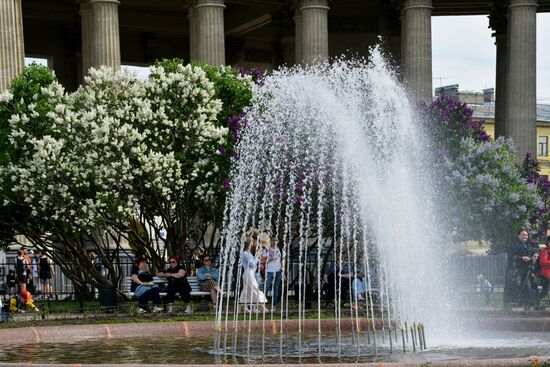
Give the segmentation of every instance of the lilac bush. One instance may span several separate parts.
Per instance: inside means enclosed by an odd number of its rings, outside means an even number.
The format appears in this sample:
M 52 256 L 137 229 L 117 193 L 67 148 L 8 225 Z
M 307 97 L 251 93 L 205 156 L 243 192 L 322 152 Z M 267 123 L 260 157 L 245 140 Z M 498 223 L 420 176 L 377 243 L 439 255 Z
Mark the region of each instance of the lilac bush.
M 466 104 L 447 96 L 444 96 L 433 101 L 430 105 L 421 107 L 432 140 L 440 151 L 446 155 L 456 156 L 460 150 L 460 140 L 463 138 L 470 138 L 477 142 L 482 142 L 489 141 L 490 137 L 483 128 L 484 120 L 474 120 L 473 116 L 473 112 Z
M 511 139 L 498 138 L 492 141 L 483 128 L 484 121 L 474 121 L 473 111 L 464 104 L 447 97 L 442 97 L 423 107 L 425 127 L 429 137 L 430 150 L 439 181 L 441 194 L 446 202 L 445 219 L 456 234 L 454 240 L 491 240 L 492 250 L 496 252 L 504 250 L 511 239 L 520 227 L 531 226 L 535 223 L 545 223 L 545 220 L 539 220 L 547 211 L 544 199 L 548 191 L 548 183 L 541 179 L 538 174 L 537 163 L 529 155 L 523 164 L 517 164 L 515 147 Z

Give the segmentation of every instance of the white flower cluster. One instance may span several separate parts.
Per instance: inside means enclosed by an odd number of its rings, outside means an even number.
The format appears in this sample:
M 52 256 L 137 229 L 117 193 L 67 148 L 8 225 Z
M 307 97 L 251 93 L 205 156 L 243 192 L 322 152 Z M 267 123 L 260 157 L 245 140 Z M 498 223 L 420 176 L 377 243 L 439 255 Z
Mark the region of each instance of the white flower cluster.
M 222 104 L 220 100 L 214 98 L 214 86 L 201 68 L 190 65 L 178 65 L 175 73 L 169 73 L 161 67 L 151 67 L 151 76 L 145 85 L 148 102 L 156 118 L 154 124 L 155 134 L 151 136 L 149 142 L 155 149 L 180 152 L 187 157 L 193 158 L 192 168 L 187 179 L 191 182 L 206 178 L 219 169 L 214 162 L 210 161 L 211 152 L 215 152 L 218 146 L 223 144 L 229 129 L 215 125 L 217 114 L 222 110 Z M 209 201 L 213 199 L 214 190 L 211 183 L 206 181 L 197 184 L 195 195 L 199 200 Z
M 10 91 L 6 89 L 0 93 L 0 102 L 9 102 L 13 99 L 13 95 Z
M 34 216 L 64 221 L 68 225 L 90 230 L 108 221 L 135 217 L 141 201 L 150 196 L 168 202 L 187 195 L 183 192 L 195 178 L 206 175 L 204 162 L 213 152 L 212 147 L 223 142 L 228 130 L 215 126 L 216 117 L 221 109 L 221 102 L 214 98 L 213 86 L 201 68 L 189 66 L 180 66 L 175 73 L 169 73 L 160 67 L 153 67 L 150 80 L 140 81 L 133 73 L 115 72 L 106 68 L 91 70 L 84 86 L 72 94 L 67 94 L 57 82 L 42 90 L 37 98 L 52 105 L 51 111 L 44 116 L 40 116 L 34 103 L 27 106 L 27 113 L 13 115 L 10 119 L 11 133 L 8 139 L 13 146 L 23 150 L 24 159 L 10 165 L 8 170 L 12 188 L 30 207 Z M 37 120 L 47 121 L 49 135 L 36 136 L 33 127 Z M 197 183 L 203 194 L 208 195 L 212 190 Z M 4 92 L 0 97 L 4 101 L 12 100 L 11 94 Z M 192 156 L 191 164 L 184 161 Z

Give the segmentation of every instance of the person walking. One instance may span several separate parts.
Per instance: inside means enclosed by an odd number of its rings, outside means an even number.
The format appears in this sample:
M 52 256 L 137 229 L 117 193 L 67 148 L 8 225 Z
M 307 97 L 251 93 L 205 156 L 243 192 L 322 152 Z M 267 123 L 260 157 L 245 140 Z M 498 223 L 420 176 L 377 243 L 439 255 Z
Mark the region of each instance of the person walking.
M 246 307 L 249 305 L 253 305 L 258 304 L 263 312 L 270 312 L 265 306 L 267 300 L 264 294 L 260 289 L 256 277 L 256 272 L 257 266 L 260 261 L 260 251 L 258 251 L 256 256 L 253 255 L 255 248 L 253 248 L 251 242 L 247 240 L 244 245 L 241 262 L 243 269 L 242 281 L 243 287 L 239 299 L 239 303 L 243 305 L 245 312 L 250 310 Z
M 272 236 L 269 247 L 263 250 L 262 259 L 266 264 L 266 278 L 264 286 L 264 294 L 267 296 L 271 291 L 272 308 L 277 306 L 280 302 L 281 290 L 281 278 L 282 280 L 281 261 L 284 255 L 278 246 L 278 241 L 276 237 Z

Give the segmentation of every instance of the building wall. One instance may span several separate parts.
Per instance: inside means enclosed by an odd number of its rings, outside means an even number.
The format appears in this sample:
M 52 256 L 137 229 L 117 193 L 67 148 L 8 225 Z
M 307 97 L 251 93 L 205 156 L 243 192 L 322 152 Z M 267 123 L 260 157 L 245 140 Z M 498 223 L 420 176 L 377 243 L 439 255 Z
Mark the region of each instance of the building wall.
M 460 92 L 459 95 L 459 99 L 462 103 L 473 104 L 483 104 L 484 102 L 484 94 L 482 93 L 470 92 Z
M 538 121 L 537 124 L 537 143 L 540 137 L 547 137 L 549 142 L 549 146 L 547 148 L 548 153 L 544 156 L 539 154 L 538 143 L 537 146 L 537 157 L 536 157 L 539 162 L 540 174 L 550 177 L 550 126 L 550 122 Z M 494 140 L 495 134 L 495 124 L 494 119 L 485 119 L 485 122 L 483 126 L 488 135 L 490 135 Z

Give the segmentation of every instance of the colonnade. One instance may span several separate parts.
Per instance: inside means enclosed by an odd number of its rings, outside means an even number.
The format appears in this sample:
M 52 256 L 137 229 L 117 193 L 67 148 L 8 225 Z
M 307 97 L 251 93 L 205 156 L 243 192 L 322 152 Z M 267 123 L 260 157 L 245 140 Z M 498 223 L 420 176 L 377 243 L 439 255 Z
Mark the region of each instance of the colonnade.
M 497 0 L 489 20 L 494 33 L 497 50 L 496 83 L 496 134 L 513 137 L 518 149 L 518 156 L 523 157 L 527 151 L 536 152 L 536 22 L 537 0 L 511 0 L 506 4 Z M 432 0 L 401 0 L 401 52 L 403 77 L 413 95 L 427 102 L 432 100 L 432 56 L 431 33 Z M 120 0 L 80 0 L 83 75 L 91 67 L 106 65 L 119 70 L 121 62 L 118 7 Z M 225 0 L 188 0 L 190 59 L 221 66 L 225 63 L 225 41 L 224 18 Z M 329 0 L 295 0 L 295 63 L 311 64 L 325 61 L 329 55 L 328 26 Z M 0 89 L 7 87 L 10 81 L 24 69 L 24 48 L 21 0 L 1 0 L 0 5 Z
M 24 67 L 24 48 L 21 0 L 4 0 L 0 2 L 0 92 L 7 87 L 11 80 L 22 72 Z

